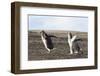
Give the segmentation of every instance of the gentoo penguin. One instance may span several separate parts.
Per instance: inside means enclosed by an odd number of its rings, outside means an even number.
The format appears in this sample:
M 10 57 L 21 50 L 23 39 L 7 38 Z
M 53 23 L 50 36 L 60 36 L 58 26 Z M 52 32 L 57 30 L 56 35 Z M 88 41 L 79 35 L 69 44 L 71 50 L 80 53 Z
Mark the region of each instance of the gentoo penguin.
M 82 44 L 81 43 L 82 39 L 78 38 L 76 39 L 77 36 L 75 34 L 73 37 L 71 33 L 68 33 L 68 42 L 70 49 L 70 54 L 77 53 L 81 52 L 82 50 Z
M 47 35 L 45 31 L 42 31 L 40 32 L 42 41 L 44 45 L 48 52 L 49 54 L 50 52 L 54 47 L 54 45 L 53 45 L 51 37 L 56 37 L 54 36 L 49 36 L 48 33 Z
M 74 40 L 76 39 L 76 35 L 72 36 L 72 33 L 70 31 L 68 34 L 68 42 L 70 49 L 70 54 L 73 54 L 73 48 L 72 48 Z

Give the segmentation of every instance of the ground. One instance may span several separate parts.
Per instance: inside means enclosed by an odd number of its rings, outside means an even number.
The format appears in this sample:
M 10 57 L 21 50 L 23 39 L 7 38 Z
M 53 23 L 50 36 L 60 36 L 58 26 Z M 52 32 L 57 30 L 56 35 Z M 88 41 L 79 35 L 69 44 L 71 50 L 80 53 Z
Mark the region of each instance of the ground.
M 28 31 L 28 59 L 29 61 L 34 60 L 47 60 L 62 59 L 70 59 L 83 58 L 87 58 L 88 56 L 88 52 L 87 47 L 88 49 L 87 42 L 88 42 L 87 38 L 87 34 L 86 32 L 82 32 L 68 31 L 53 31 L 55 30 L 49 31 L 45 31 L 47 34 L 56 36 L 58 38 L 53 38 L 52 36 L 52 39 L 54 46 L 55 49 L 50 51 L 52 52 L 48 53 L 48 52 L 45 48 L 41 39 L 40 32 L 39 30 L 33 30 L 35 31 L 30 30 L 32 31 Z M 82 40 L 82 51 L 77 54 L 70 54 L 70 52 L 67 39 L 67 34 L 68 32 L 72 32 L 73 35 L 77 35 L 77 38 L 81 38 Z

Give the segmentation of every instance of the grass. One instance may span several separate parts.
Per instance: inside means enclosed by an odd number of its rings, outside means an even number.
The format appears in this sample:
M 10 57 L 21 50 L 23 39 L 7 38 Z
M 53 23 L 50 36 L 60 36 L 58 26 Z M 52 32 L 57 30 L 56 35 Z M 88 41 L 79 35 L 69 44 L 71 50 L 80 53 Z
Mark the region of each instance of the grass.
M 54 46 L 55 49 L 50 51 L 52 52 L 48 53 L 48 52 L 45 48 L 41 39 L 40 33 L 39 29 L 38 31 L 36 30 L 34 31 L 29 31 L 28 34 L 28 60 L 46 60 L 61 59 L 71 59 L 82 58 L 86 58 L 88 57 L 87 42 L 88 42 L 87 37 L 87 33 L 85 32 L 81 32 L 70 31 L 71 32 L 72 32 L 73 35 L 77 35 L 78 37 L 76 38 L 81 38 L 82 40 L 82 48 L 83 50 L 77 54 L 73 54 L 71 55 L 70 53 L 68 44 L 67 39 L 67 34 L 69 31 L 53 31 L 54 30 L 50 31 L 46 31 L 47 34 L 53 35 L 57 36 L 57 38 L 53 38 L 52 36 L 52 39 Z

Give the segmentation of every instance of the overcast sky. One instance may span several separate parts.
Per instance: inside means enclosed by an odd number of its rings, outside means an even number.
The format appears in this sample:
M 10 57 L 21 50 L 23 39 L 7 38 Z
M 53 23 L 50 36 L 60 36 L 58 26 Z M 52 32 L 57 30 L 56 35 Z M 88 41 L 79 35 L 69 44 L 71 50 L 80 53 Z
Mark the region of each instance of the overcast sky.
M 65 16 L 67 17 L 61 16 L 49 16 L 35 15 L 30 15 L 29 18 L 29 25 L 28 23 L 29 27 L 29 30 L 61 30 L 72 31 L 76 31 L 87 32 L 88 30 L 88 17 L 77 17 Z

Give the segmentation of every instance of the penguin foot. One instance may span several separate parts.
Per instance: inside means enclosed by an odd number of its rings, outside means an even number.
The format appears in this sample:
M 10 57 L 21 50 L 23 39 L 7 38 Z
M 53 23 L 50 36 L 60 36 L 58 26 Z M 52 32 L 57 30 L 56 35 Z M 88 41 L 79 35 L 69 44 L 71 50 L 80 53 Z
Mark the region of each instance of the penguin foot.
M 54 50 L 58 48 L 56 48 L 51 49 Z
M 73 52 L 76 54 L 79 52 L 77 51 Z
M 73 54 L 73 52 L 70 52 L 70 54 Z

